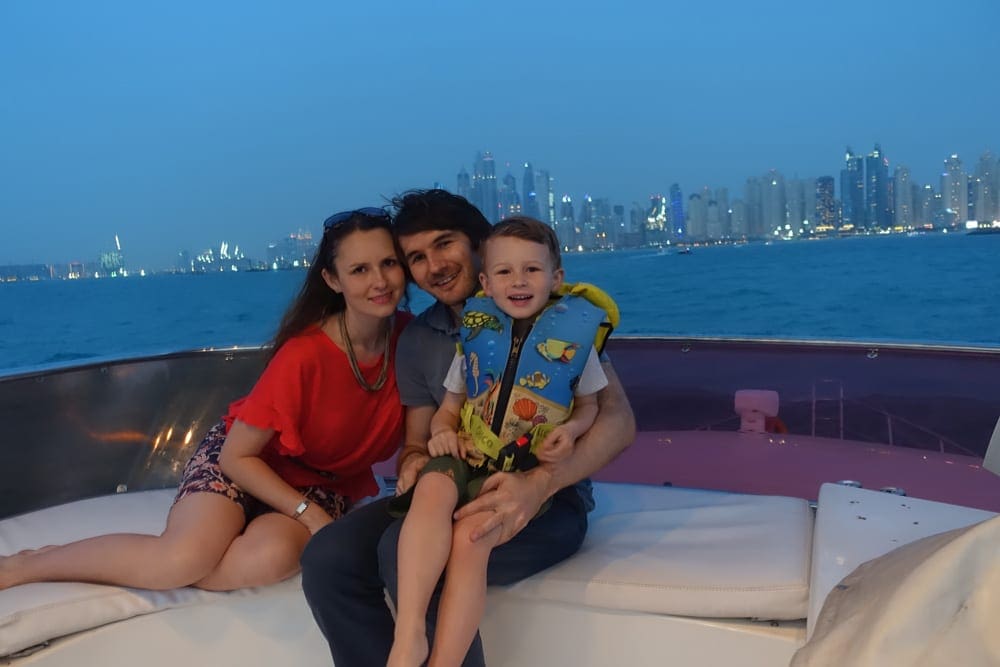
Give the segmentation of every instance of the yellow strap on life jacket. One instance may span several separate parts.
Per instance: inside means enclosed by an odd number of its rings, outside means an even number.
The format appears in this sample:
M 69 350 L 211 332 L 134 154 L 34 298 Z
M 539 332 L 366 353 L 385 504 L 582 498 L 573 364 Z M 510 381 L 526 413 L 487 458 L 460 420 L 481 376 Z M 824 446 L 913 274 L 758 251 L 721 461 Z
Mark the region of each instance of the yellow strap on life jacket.
M 500 451 L 507 443 L 503 443 L 480 416 L 474 413 L 472 405 L 468 400 L 463 406 L 460 414 L 462 430 L 470 434 L 477 448 L 493 462 L 499 470 L 507 471 L 511 470 L 511 461 L 499 461 Z M 535 453 L 537 449 L 556 425 L 547 423 L 543 423 L 533 426 L 529 433 L 531 441 L 531 452 Z

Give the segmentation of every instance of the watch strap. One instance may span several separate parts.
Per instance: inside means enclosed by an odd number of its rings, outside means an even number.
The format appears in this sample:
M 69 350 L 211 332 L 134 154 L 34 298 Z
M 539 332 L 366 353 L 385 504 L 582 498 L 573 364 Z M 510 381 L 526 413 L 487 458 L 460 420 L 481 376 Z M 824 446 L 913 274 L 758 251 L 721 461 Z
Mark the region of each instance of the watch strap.
M 292 513 L 291 518 L 298 519 L 306 510 L 310 506 L 310 501 L 304 498 L 298 505 Z

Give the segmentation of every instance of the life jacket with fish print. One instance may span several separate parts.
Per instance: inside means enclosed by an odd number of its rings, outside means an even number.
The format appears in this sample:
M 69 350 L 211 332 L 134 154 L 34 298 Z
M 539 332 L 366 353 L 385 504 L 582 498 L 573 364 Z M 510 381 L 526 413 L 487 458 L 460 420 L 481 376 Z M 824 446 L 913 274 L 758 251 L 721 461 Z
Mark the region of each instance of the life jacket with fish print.
M 462 313 L 461 336 L 458 348 L 465 356 L 467 398 L 461 414 L 462 430 L 470 434 L 485 460 L 472 462 L 474 466 L 503 471 L 523 469 L 526 459 L 534 463 L 534 451 L 555 426 L 567 420 L 572 411 L 573 393 L 593 345 L 600 354 L 608 337 L 619 321 L 617 305 L 603 290 L 586 283 L 562 285 L 537 317 L 523 340 L 515 341 L 512 335 L 513 319 L 498 308 L 492 299 L 480 293 L 468 300 Z M 507 363 L 513 354 L 517 354 L 516 363 Z

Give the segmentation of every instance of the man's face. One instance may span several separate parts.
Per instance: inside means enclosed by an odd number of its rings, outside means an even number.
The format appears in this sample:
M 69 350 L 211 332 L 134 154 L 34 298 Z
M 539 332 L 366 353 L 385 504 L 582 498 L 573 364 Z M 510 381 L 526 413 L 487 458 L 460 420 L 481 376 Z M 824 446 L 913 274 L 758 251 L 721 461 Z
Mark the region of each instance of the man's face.
M 477 254 L 473 251 L 469 237 L 462 232 L 455 230 L 430 230 L 400 237 L 399 242 L 404 258 L 415 281 L 419 287 L 444 304 L 453 308 L 461 307 L 467 299 L 478 289 L 479 259 Z

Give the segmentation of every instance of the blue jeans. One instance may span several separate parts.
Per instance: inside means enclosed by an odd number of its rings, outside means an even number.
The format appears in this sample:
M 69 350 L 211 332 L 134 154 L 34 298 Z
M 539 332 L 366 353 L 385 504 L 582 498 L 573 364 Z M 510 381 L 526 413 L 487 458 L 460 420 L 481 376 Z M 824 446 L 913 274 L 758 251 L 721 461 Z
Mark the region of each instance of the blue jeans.
M 384 667 L 393 641 L 394 622 L 384 597 L 384 587 L 395 601 L 397 586 L 397 543 L 402 520 L 391 517 L 386 508 L 387 498 L 361 507 L 323 528 L 309 542 L 301 558 L 303 591 L 318 625 L 327 640 L 336 667 Z M 491 586 L 512 584 L 566 559 L 579 549 L 587 531 L 587 511 L 575 489 L 569 487 L 556 494 L 548 510 L 534 519 L 510 541 L 494 549 L 489 559 L 487 581 Z M 478 634 L 463 663 L 464 667 L 485 666 L 481 640 Z M 427 633 L 432 642 L 440 589 L 440 582 L 428 610 Z

